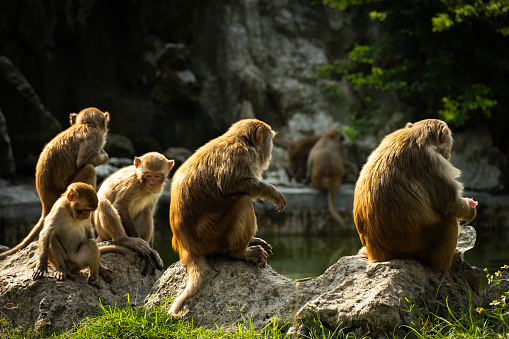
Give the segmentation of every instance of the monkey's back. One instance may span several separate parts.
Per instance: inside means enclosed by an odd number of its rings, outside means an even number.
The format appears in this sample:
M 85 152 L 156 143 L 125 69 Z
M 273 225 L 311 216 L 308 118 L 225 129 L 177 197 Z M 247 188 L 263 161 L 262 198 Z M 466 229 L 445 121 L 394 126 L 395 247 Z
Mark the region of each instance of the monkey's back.
M 354 220 L 361 239 L 370 239 L 382 243 L 386 240 L 392 244 L 398 243 L 402 247 L 411 246 L 420 239 L 410 239 L 410 236 L 419 238 L 426 228 L 439 223 L 442 217 L 440 209 L 447 204 L 447 200 L 454 198 L 454 188 L 448 191 L 449 180 L 437 172 L 435 160 L 427 151 L 418 147 L 402 135 L 407 132 L 403 128 L 387 136 L 369 157 L 360 174 L 355 188 L 354 199 Z
M 248 200 L 252 210 L 252 202 L 247 194 L 239 194 L 227 196 L 222 193 L 220 185 L 226 180 L 235 180 L 235 168 L 241 165 L 237 161 L 237 156 L 246 150 L 240 148 L 236 150 L 230 149 L 230 144 L 221 136 L 211 141 L 200 148 L 175 172 L 171 184 L 170 226 L 174 235 L 172 243 L 174 248 L 180 252 L 183 246 L 186 251 L 207 252 L 215 252 L 220 250 L 222 244 L 226 245 L 227 240 L 225 236 L 229 231 L 228 227 L 234 225 L 228 221 L 241 205 L 243 210 Z M 193 239 L 191 244 L 187 239 Z M 232 179 L 228 175 L 233 175 Z
M 345 172 L 344 166 L 340 154 L 340 145 L 336 142 L 327 138 L 323 138 L 316 143 L 312 148 L 309 154 L 310 161 L 312 161 L 311 172 L 310 176 L 312 184 L 317 188 L 321 190 L 337 190 L 342 183 Z

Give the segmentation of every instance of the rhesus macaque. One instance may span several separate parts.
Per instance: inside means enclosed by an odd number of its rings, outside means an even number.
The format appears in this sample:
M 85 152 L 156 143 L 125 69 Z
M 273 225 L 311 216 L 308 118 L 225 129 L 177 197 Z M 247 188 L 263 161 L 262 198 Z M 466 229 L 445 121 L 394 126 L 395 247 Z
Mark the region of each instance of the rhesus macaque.
M 95 190 L 91 185 L 79 182 L 70 184 L 67 190 L 55 203 L 49 213 L 45 218 L 38 242 L 39 258 L 33 273 L 33 280 L 42 277 L 47 270 L 48 261 L 56 268 L 55 278 L 60 281 L 67 278 L 74 280 L 73 273 L 77 275 L 82 269 L 89 268 L 88 283 L 97 288 L 101 288 L 98 278 L 99 273 L 107 283 L 112 282 L 109 271 L 100 264 L 100 253 L 112 251 L 118 251 L 125 254 L 134 252 L 117 246 L 107 246 L 100 249 L 95 241 L 90 218 L 90 214 L 97 208 L 98 200 Z
M 366 247 L 360 251 L 366 252 L 371 262 L 386 261 L 399 258 L 415 258 L 427 264 L 437 271 L 448 269 L 452 264 L 455 256 L 458 233 L 458 221 L 469 222 L 475 218 L 477 203 L 470 199 L 463 199 L 463 185 L 455 179 L 462 173 L 449 162 L 453 142 L 452 133 L 444 121 L 429 119 L 413 123 L 386 136 L 369 157 L 361 172 L 355 188 L 354 203 L 354 219 L 362 244 Z
M 273 186 L 261 181 L 262 172 L 268 168 L 272 153 L 272 140 L 275 133 L 267 123 L 254 119 L 243 119 L 233 124 L 226 133 L 210 141 L 195 152 L 174 174 L 171 187 L 170 224 L 173 234 L 172 244 L 174 249 L 179 252 L 180 260 L 186 265 L 189 279 L 186 289 L 175 301 L 170 310 L 171 315 L 179 316 L 182 303 L 197 291 L 206 273 L 209 269 L 205 257 L 212 254 L 225 254 L 238 259 L 257 262 L 263 268 L 271 252 L 271 246 L 260 238 L 254 238 L 257 226 L 253 205 L 253 199 L 268 199 L 275 203 L 277 212 L 282 212 L 286 206 L 286 202 L 282 194 Z
M 25 247 L 36 238 L 43 228 L 44 219 L 50 212 L 53 205 L 66 190 L 69 184 L 75 182 L 82 182 L 87 183 L 95 187 L 96 183 L 95 167 L 107 162 L 108 156 L 103 148 L 106 141 L 107 127 L 110 118 L 108 112 L 104 113 L 94 107 L 84 109 L 78 114 L 70 114 L 71 126 L 60 133 L 46 145 L 40 155 L 36 168 L 36 188 L 42 204 L 42 214 L 39 221 L 24 240 L 13 248 L 0 254 L 0 259 L 12 254 Z
M 309 136 L 298 139 L 292 142 L 286 142 L 283 144 L 287 147 L 288 159 L 289 163 L 285 167 L 286 174 L 288 175 L 289 180 L 295 179 L 298 182 L 304 182 L 306 178 L 307 164 L 308 160 L 308 156 L 311 149 L 321 137 L 320 135 L 312 135 L 314 136 Z
M 97 241 L 110 240 L 134 250 L 142 255 L 149 256 L 153 259 L 158 269 L 163 269 L 163 263 L 158 253 L 153 249 L 154 235 L 153 211 L 163 191 L 163 187 L 170 171 L 174 164 L 174 160 L 167 160 L 163 154 L 155 152 L 149 152 L 140 157 L 135 157 L 133 165 L 124 167 L 108 177 L 101 183 L 97 193 L 99 200 L 98 208 L 94 213 L 93 220 L 98 236 Z
M 307 173 L 308 179 L 318 189 L 327 192 L 329 209 L 332 215 L 340 224 L 344 224 L 344 220 L 336 210 L 335 201 L 336 194 L 343 181 L 345 170 L 340 153 L 341 142 L 343 141 L 343 137 L 342 133 L 336 130 L 327 130 L 320 138 L 311 149 L 309 153 L 307 168 L 308 167 Z

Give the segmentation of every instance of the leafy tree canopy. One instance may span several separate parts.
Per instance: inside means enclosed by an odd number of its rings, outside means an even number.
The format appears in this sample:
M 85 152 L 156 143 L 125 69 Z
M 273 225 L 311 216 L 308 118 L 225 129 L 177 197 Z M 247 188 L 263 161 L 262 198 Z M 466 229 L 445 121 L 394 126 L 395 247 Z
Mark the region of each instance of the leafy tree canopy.
M 475 0 L 323 0 L 324 4 L 340 10 L 347 10 L 355 6 L 379 26 L 382 34 L 373 44 L 355 44 L 349 55 L 349 59 L 318 67 L 317 76 L 333 79 L 341 78 L 352 84 L 356 90 L 392 91 L 416 109 L 414 119 L 434 117 L 440 118 L 457 128 L 472 126 L 484 122 L 488 124 L 499 147 L 507 152 L 509 136 L 505 131 L 509 126 L 509 0 L 482 1 Z M 369 113 L 351 105 L 352 119 L 363 120 L 377 112 L 372 105 Z M 329 86 L 328 91 L 335 91 Z

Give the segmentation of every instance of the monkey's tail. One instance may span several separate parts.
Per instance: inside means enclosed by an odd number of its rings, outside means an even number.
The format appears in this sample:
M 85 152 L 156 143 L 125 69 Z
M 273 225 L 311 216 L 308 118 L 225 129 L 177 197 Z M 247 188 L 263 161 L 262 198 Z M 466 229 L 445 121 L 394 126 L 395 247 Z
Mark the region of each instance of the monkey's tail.
M 0 253 L 0 259 L 2 259 L 28 246 L 39 234 L 43 227 L 44 223 L 44 216 L 41 216 L 40 220 L 38 222 L 32 229 L 30 233 L 26 236 L 24 240 L 13 248 L 4 252 Z
M 206 274 L 210 269 L 206 261 L 205 257 L 200 257 L 192 261 L 187 264 L 188 280 L 187 286 L 178 298 L 174 302 L 169 312 L 172 315 L 176 317 L 181 317 L 181 309 L 183 304 L 186 299 L 194 295 L 198 290 L 200 286 L 203 281 Z
M 328 192 L 328 203 L 329 209 L 334 219 L 340 223 L 342 225 L 344 224 L 344 220 L 337 211 L 336 209 L 335 202 L 335 191 L 334 191 L 331 189 L 329 189 Z
M 126 255 L 131 254 L 135 254 L 135 252 L 123 246 L 112 244 L 114 245 L 102 246 L 104 247 L 99 247 L 99 250 L 101 254 L 106 253 L 116 252 L 119 253 Z

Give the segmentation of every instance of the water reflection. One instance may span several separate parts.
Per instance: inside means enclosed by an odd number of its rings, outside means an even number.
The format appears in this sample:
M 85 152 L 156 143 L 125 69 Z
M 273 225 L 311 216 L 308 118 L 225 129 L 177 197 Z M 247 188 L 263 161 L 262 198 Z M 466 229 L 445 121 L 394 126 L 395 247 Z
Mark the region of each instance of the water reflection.
M 341 257 L 356 254 L 361 245 L 358 235 L 354 234 L 344 235 L 271 235 L 257 234 L 272 244 L 274 253 L 268 262 L 277 272 L 289 278 L 295 279 L 319 276 L 331 265 Z M 465 260 L 470 264 L 483 269 L 487 267 L 492 274 L 505 264 L 509 264 L 509 255 L 508 236 L 507 232 L 496 230 L 477 229 L 477 239 L 475 247 L 465 253 Z M 162 258 L 166 268 L 179 259 L 177 254 L 171 249 L 171 233 L 167 225 L 156 225 L 158 232 L 156 239 L 155 246 Z M 486 280 L 483 273 L 482 285 L 486 287 Z

